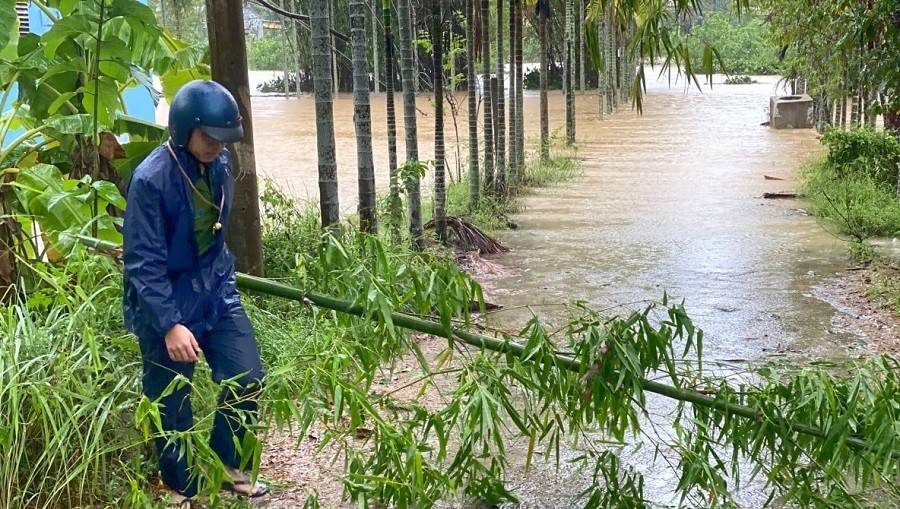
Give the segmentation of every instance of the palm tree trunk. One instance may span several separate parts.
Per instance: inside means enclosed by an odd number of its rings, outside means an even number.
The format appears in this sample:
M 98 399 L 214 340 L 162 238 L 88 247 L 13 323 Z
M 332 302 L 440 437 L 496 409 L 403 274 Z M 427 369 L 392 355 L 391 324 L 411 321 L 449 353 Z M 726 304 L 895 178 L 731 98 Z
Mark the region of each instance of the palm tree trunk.
M 486 194 L 494 194 L 494 139 L 492 109 L 491 76 L 490 41 L 489 32 L 490 27 L 489 16 L 489 0 L 480 0 L 481 16 L 481 55 L 482 63 L 483 107 L 484 163 L 484 190 Z
M 367 64 L 365 0 L 349 0 L 350 16 L 350 32 L 353 70 L 354 119 L 357 141 L 360 228 L 364 233 L 377 234 L 375 194 L 375 185 L 371 126 L 371 112 L 369 96 L 369 78 Z
M 332 48 L 330 42 L 330 29 L 328 11 L 329 0 L 310 0 L 311 47 L 317 132 L 318 170 L 321 219 L 323 228 L 336 228 L 339 223 L 339 212 L 338 189 L 335 154 L 335 139 L 334 134 L 331 69 Z
M 524 74 L 523 71 L 524 7 L 524 0 L 515 0 L 516 8 L 516 28 L 517 36 L 515 41 L 516 77 L 517 75 L 516 86 L 516 132 L 518 137 L 516 153 L 518 157 L 518 163 L 519 173 L 524 170 L 525 164 L 524 135 L 524 107 L 523 92 L 524 88 L 523 79 Z
M 295 94 L 298 99 L 301 97 L 300 80 L 300 40 L 298 32 L 297 21 L 295 20 L 290 20 L 291 26 L 292 54 L 293 52 L 293 72 L 294 70 L 296 80 L 295 85 Z M 291 0 L 291 7 L 294 12 L 299 12 L 295 1 Z
M 443 112 L 444 108 L 443 59 L 443 26 L 441 2 L 436 0 L 432 5 L 433 26 L 432 31 L 434 83 L 435 111 L 435 170 L 434 207 L 435 229 L 439 241 L 443 244 L 447 243 L 445 197 L 445 158 Z
M 607 11 L 606 50 L 606 108 L 607 114 L 613 114 L 615 107 L 614 101 L 616 86 L 616 47 L 615 40 L 616 26 L 612 11 L 612 6 Z
M 374 85 L 374 91 L 376 94 L 380 93 L 380 74 L 378 53 L 379 47 L 378 40 L 379 42 L 377 23 L 378 17 L 376 9 L 377 3 L 373 1 L 371 6 L 372 34 L 371 40 L 372 42 L 372 54 Z
M 877 116 L 874 109 L 877 103 L 877 92 L 874 90 L 869 90 L 866 97 L 865 122 L 866 127 L 874 129 L 876 124 Z
M 548 21 L 550 6 L 549 0 L 538 0 L 538 11 L 540 27 L 540 57 L 541 61 L 540 78 L 540 147 L 541 159 L 544 163 L 549 160 L 549 129 L 548 98 L 547 94 L 549 69 L 548 64 Z
M 403 220 L 402 213 L 402 205 L 400 195 L 400 186 L 397 171 L 398 166 L 397 149 L 397 138 L 394 84 L 395 73 L 394 66 L 394 46 L 392 26 L 391 0 L 382 0 L 382 7 L 383 22 L 385 35 L 385 78 L 386 104 L 389 170 L 390 230 L 394 238 L 399 239 L 400 233 L 400 226 Z
M 606 16 L 598 16 L 598 38 L 599 52 L 602 60 L 604 61 L 600 69 L 598 69 L 598 117 L 602 120 L 606 111 L 606 88 L 608 84 L 607 79 L 607 75 L 608 63 L 606 62 L 607 56 L 606 45 L 607 47 L 607 37 L 606 33 L 608 28 L 608 24 Z
M 416 112 L 416 70 L 414 66 L 409 0 L 398 0 L 398 22 L 400 26 L 400 34 L 401 68 L 403 87 L 404 118 L 406 137 L 406 164 L 417 163 L 419 159 L 417 141 Z M 408 198 L 409 228 L 413 249 L 424 250 L 423 230 L 421 216 L 421 203 L 420 180 L 418 176 L 407 176 L 405 184 Z
M 503 0 L 497 0 L 496 4 L 497 18 L 497 35 L 496 39 L 497 45 L 497 124 L 497 154 L 496 179 L 494 193 L 500 197 L 504 197 L 506 192 L 506 138 L 505 99 L 506 93 L 504 79 L 504 57 Z
M 509 6 L 509 35 L 510 47 L 509 56 L 510 79 L 509 88 L 510 92 L 509 97 L 509 112 L 508 149 L 509 159 L 507 165 L 507 187 L 514 187 L 516 183 L 518 168 L 517 143 L 518 138 L 516 121 L 518 104 L 516 100 L 517 82 L 519 78 L 516 73 L 515 58 L 515 43 L 517 36 L 516 32 L 515 13 L 516 0 L 511 0 Z
M 574 26 L 574 13 L 573 0 L 566 0 L 565 9 L 565 63 L 564 86 L 566 101 L 566 141 L 569 146 L 575 144 L 575 119 L 574 96 L 574 56 L 573 52 Z
M 478 154 L 477 105 L 477 85 L 475 67 L 475 0 L 466 0 L 466 6 L 467 78 L 469 145 L 470 211 L 476 210 L 479 202 L 481 187 Z
M 288 36 L 288 29 L 286 24 L 288 21 L 285 17 L 280 17 L 282 40 L 282 73 L 284 88 L 284 97 L 288 98 L 290 94 L 289 88 L 289 67 L 288 58 L 290 47 Z M 283 10 L 285 6 L 284 0 L 280 0 L 279 5 Z
M 576 23 L 575 31 L 576 37 L 576 44 L 578 59 L 579 59 L 578 74 L 580 82 L 580 92 L 584 94 L 586 87 L 586 73 L 585 44 L 584 40 L 585 6 L 585 0 L 579 0 L 578 9 L 575 19 Z
M 329 44 L 332 49 L 331 56 L 331 67 L 333 92 L 335 94 L 339 93 L 339 89 L 340 77 L 337 57 L 337 53 L 334 49 L 334 37 L 329 30 L 328 38 Z M 334 5 L 333 0 L 328 2 L 328 11 L 329 26 L 334 26 Z

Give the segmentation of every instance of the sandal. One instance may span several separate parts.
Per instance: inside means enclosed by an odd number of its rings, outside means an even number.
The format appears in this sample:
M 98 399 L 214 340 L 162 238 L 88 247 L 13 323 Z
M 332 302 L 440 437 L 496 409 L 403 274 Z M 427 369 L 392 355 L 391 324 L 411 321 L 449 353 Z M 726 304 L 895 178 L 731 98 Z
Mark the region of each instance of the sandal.
M 260 482 L 252 483 L 248 480 L 238 480 L 240 481 L 228 482 L 223 483 L 222 488 L 237 496 L 252 498 L 259 498 L 269 494 L 269 487 L 267 484 Z M 245 487 L 247 489 L 241 489 L 241 487 Z
M 179 501 L 175 501 L 171 500 L 167 501 L 164 507 L 168 509 L 192 509 L 193 505 L 193 499 L 189 497 L 185 497 Z

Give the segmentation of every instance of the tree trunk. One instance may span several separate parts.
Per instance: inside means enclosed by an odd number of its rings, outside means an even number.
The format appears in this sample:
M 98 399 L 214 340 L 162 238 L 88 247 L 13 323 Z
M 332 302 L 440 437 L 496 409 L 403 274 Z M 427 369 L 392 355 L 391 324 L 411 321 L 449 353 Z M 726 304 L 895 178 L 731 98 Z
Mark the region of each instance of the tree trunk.
M 877 104 L 877 92 L 874 90 L 869 90 L 866 97 L 865 114 L 865 126 L 874 130 L 876 124 L 877 116 L 875 112 L 875 107 Z
M 524 105 L 523 94 L 524 86 L 523 81 L 524 77 L 523 68 L 524 11 L 524 0 L 515 0 L 516 6 L 516 27 L 517 37 L 515 41 L 516 77 L 516 104 L 517 108 L 516 115 L 516 130 L 518 138 L 517 143 L 517 150 L 519 174 L 524 171 L 525 165 L 524 134 Z
M 371 38 L 373 50 L 372 56 L 373 70 L 374 91 L 376 94 L 380 93 L 380 74 L 378 52 L 379 47 L 378 40 L 379 42 L 377 23 L 378 17 L 376 8 L 377 4 L 374 0 L 371 6 L 372 22 L 372 38 Z
M 322 227 L 336 229 L 339 223 L 339 205 L 335 150 L 331 64 L 332 50 L 330 42 L 330 28 L 328 12 L 328 0 L 310 0 L 311 48 L 317 134 L 318 168 L 321 220 Z
M 18 243 L 19 226 L 7 202 L 6 195 L 12 193 L 11 187 L 6 184 L 5 179 L 0 179 L 0 304 L 6 304 L 11 303 L 15 295 L 15 287 L 19 280 L 18 265 L 15 249 Z
M 332 81 L 332 90 L 333 94 L 339 93 L 339 87 L 340 79 L 338 62 L 337 57 L 337 52 L 333 50 L 335 48 L 333 35 L 329 29 L 328 36 L 328 42 L 330 50 Z M 328 27 L 334 27 L 334 5 L 333 0 L 329 0 L 327 6 Z
M 282 73 L 284 88 L 284 97 L 288 98 L 290 94 L 289 88 L 289 58 L 290 46 L 288 38 L 288 32 L 287 23 L 290 21 L 281 15 L 279 19 L 281 25 L 282 43 Z M 284 11 L 285 5 L 284 0 L 279 1 L 280 6 Z
M 226 241 L 229 247 L 236 257 L 236 270 L 262 276 L 264 266 L 260 220 L 258 186 L 255 164 L 252 116 L 247 65 L 246 43 L 244 37 L 233 37 L 232 34 L 244 34 L 244 20 L 241 0 L 206 0 L 207 23 L 211 57 L 212 78 L 231 92 L 238 104 L 241 115 L 244 132 L 243 140 L 230 146 L 229 150 L 233 155 L 234 193 L 232 209 Z
M 482 66 L 483 106 L 484 162 L 484 192 L 489 195 L 494 193 L 494 141 L 492 107 L 491 82 L 490 34 L 489 9 L 489 0 L 480 0 L 481 16 L 481 39 L 482 45 L 481 52 Z
M 398 21 L 400 25 L 401 72 L 403 77 L 403 93 L 404 115 L 406 138 L 406 160 L 407 164 L 418 162 L 417 132 L 416 121 L 416 84 L 417 80 L 414 66 L 410 11 L 409 0 L 398 0 Z M 424 243 L 421 213 L 420 180 L 417 176 L 407 176 L 405 184 L 407 189 L 409 216 L 409 230 L 413 248 L 419 250 L 424 250 Z
M 469 147 L 470 211 L 476 211 L 480 197 L 481 185 L 479 167 L 479 161 L 477 119 L 477 85 L 475 67 L 475 0 L 466 0 L 466 8 L 467 84 L 468 107 Z
M 548 98 L 547 94 L 549 69 L 548 65 L 548 21 L 550 6 L 549 0 L 538 0 L 538 10 L 540 29 L 540 63 L 541 67 L 540 72 L 540 145 L 541 161 L 545 162 L 549 160 L 549 129 Z
M 434 206 L 435 229 L 439 242 L 447 244 L 447 225 L 445 204 L 446 200 L 445 191 L 445 156 L 443 114 L 444 109 L 443 56 L 443 24 L 441 2 L 436 0 L 432 5 L 432 35 L 435 109 L 435 173 Z
M 516 100 L 517 82 L 520 78 L 516 75 L 515 56 L 515 42 L 517 38 L 515 16 L 516 4 L 517 0 L 511 0 L 509 4 L 509 33 L 510 49 L 509 53 L 510 57 L 509 62 L 510 71 L 508 119 L 509 119 L 508 140 L 507 185 L 510 188 L 515 186 L 517 177 L 518 169 L 517 142 L 518 138 L 517 131 L 516 114 L 518 106 Z
M 350 33 L 352 52 L 354 99 L 354 119 L 357 141 L 360 228 L 364 233 L 377 234 L 376 201 L 371 125 L 371 112 L 369 94 L 369 78 L 367 66 L 366 27 L 366 9 L 365 0 L 349 0 L 350 16 Z
M 565 9 L 565 38 L 564 42 L 565 60 L 564 88 L 566 100 L 566 143 L 571 146 L 575 143 L 575 116 L 574 93 L 574 46 L 573 42 L 574 38 L 574 13 L 573 0 L 566 0 Z
M 616 87 L 616 75 L 615 71 L 616 67 L 616 26 L 611 7 L 607 10 L 606 51 L 606 108 L 607 114 L 612 114 L 615 109 L 615 104 L 614 100 Z
M 503 0 L 497 0 L 496 4 L 497 18 L 496 36 L 497 48 L 497 94 L 496 98 L 497 108 L 497 150 L 496 157 L 497 161 L 495 187 L 494 191 L 497 196 L 503 198 L 506 193 L 506 136 L 505 99 L 506 93 L 504 79 L 505 72 L 504 68 L 505 64 L 504 59 Z
M 394 82 L 395 73 L 394 66 L 394 45 L 392 27 L 391 0 L 383 0 L 382 5 L 383 22 L 385 34 L 385 79 L 387 128 L 389 167 L 390 230 L 395 239 L 399 239 L 403 217 L 402 205 L 400 195 L 400 185 L 398 176 L 397 139 Z
M 606 111 L 606 102 L 608 81 L 607 80 L 608 63 L 607 59 L 608 53 L 606 50 L 607 44 L 607 38 L 608 22 L 607 17 L 604 15 L 599 17 L 598 21 L 598 41 L 600 56 L 603 61 L 602 68 L 598 70 L 598 117 L 602 120 Z
M 301 70 L 300 63 L 300 40 L 298 32 L 297 21 L 295 20 L 290 20 L 291 26 L 292 53 L 293 55 L 293 68 L 296 80 L 295 83 L 295 94 L 298 99 L 301 97 L 300 77 Z M 293 11 L 298 13 L 297 3 L 292 0 L 290 2 Z
M 578 9 L 575 19 L 576 25 L 575 29 L 577 54 L 579 60 L 578 71 L 578 75 L 580 83 L 580 92 L 584 95 L 586 88 L 586 73 L 585 44 L 584 40 L 585 8 L 585 0 L 579 0 Z

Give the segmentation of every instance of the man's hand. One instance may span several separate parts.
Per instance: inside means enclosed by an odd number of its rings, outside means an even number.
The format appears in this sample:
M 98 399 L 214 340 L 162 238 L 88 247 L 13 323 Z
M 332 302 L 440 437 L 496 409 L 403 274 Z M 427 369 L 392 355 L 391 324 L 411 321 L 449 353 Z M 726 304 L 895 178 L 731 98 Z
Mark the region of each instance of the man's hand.
M 181 324 L 176 324 L 165 334 L 165 341 L 168 354 L 173 361 L 180 362 L 197 362 L 198 358 L 197 354 L 201 351 L 197 342 L 193 334 L 188 328 Z

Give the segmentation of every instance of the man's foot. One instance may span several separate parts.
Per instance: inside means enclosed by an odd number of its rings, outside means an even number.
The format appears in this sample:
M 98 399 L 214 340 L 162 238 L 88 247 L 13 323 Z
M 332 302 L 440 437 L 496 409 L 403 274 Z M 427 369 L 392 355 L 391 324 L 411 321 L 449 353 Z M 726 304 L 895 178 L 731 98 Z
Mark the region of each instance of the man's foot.
M 266 495 L 269 491 L 269 487 L 264 483 L 258 482 L 254 482 L 250 479 L 249 475 L 234 468 L 226 467 L 226 472 L 232 481 L 223 483 L 223 488 L 236 495 L 253 498 L 257 498 Z
M 192 498 L 184 495 L 174 490 L 165 488 L 167 501 L 165 507 L 175 509 L 192 509 Z

